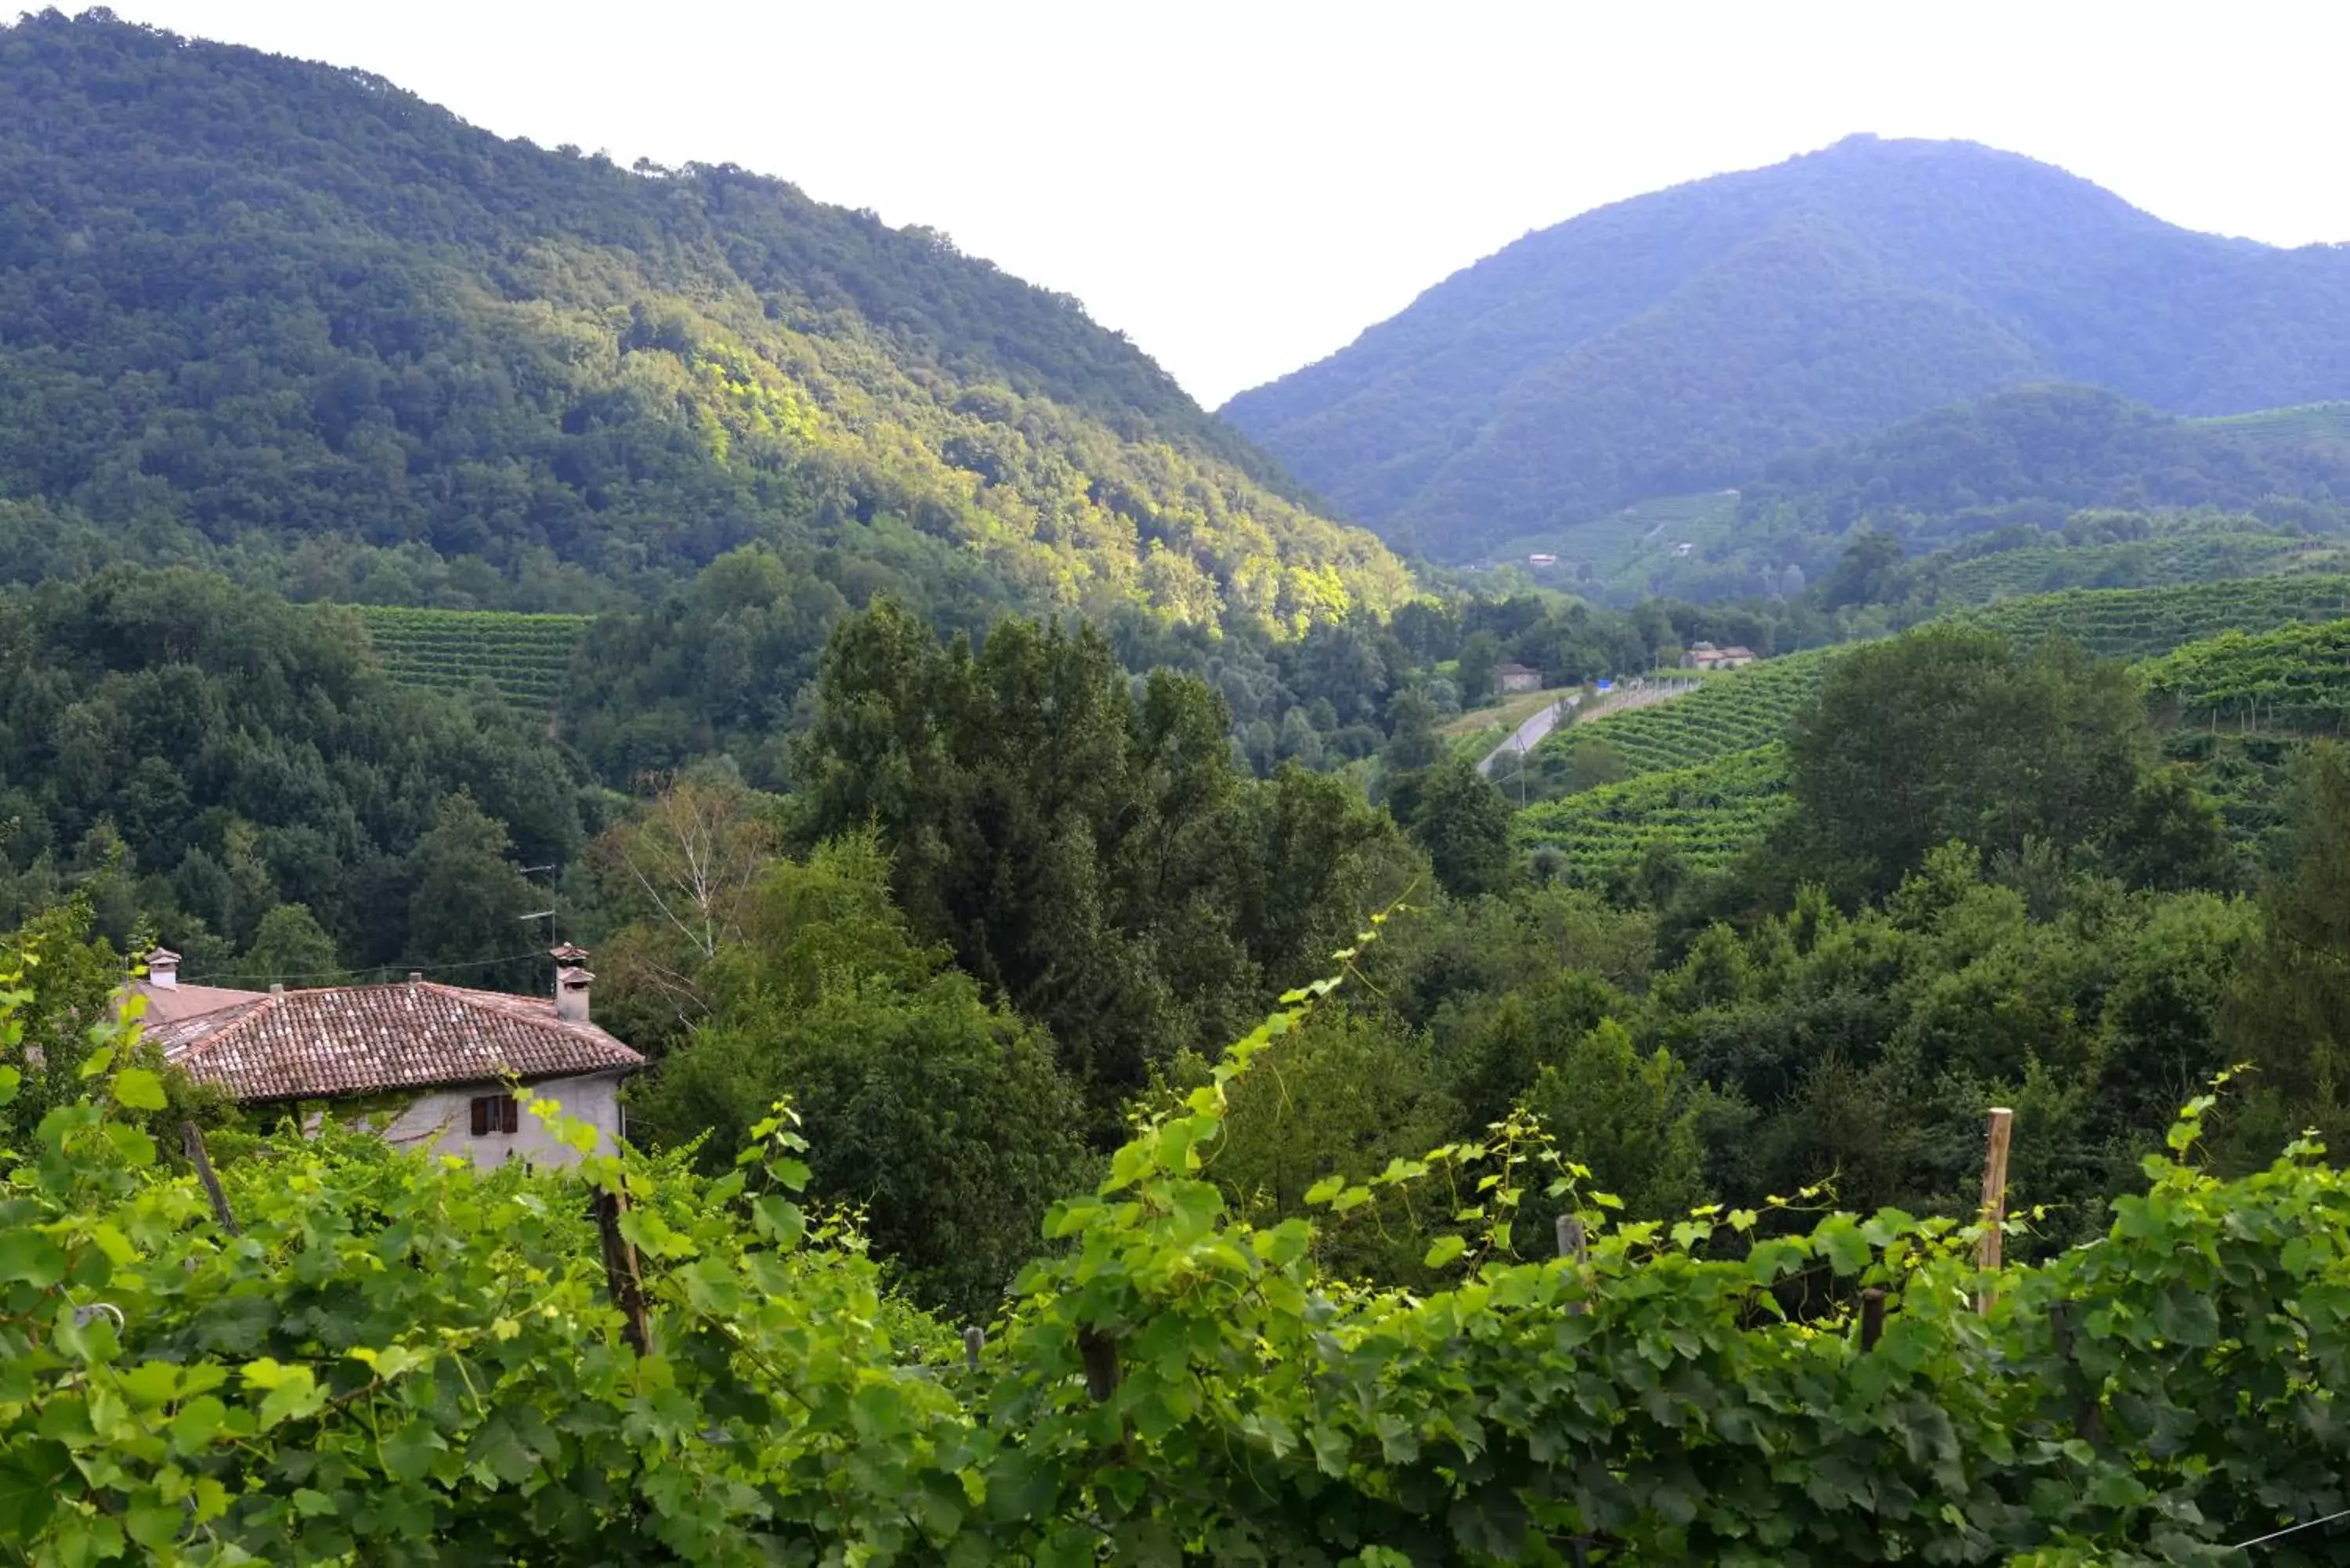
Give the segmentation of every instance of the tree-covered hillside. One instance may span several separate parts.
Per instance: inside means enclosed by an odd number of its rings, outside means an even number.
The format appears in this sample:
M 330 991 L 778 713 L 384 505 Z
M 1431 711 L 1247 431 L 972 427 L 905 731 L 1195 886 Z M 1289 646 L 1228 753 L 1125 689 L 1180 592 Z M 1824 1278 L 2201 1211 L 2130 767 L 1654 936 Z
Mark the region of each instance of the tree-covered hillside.
M 1783 506 L 1814 530 L 1839 534 L 1855 524 L 1891 517 L 1952 521 L 1979 532 L 2012 519 L 2001 509 L 2023 507 L 2038 518 L 2060 523 L 2071 510 L 2092 507 L 2140 510 L 2211 506 L 2244 511 L 2266 506 L 2280 516 L 2314 515 L 2350 504 L 2350 455 L 2328 444 L 2289 438 L 2251 420 L 2178 420 L 2089 386 L 2045 385 L 2015 389 L 1923 414 L 1872 437 L 1780 458 L 1741 491 L 1742 524 L 1768 524 Z
M 1297 628 L 1360 602 L 1393 603 L 1407 579 L 1378 542 L 1313 514 L 1267 459 L 1195 406 L 1152 361 L 1066 298 L 1023 284 L 924 229 L 898 230 L 729 165 L 624 171 L 601 159 L 498 140 L 378 78 L 127 26 L 99 11 L 73 20 L 50 11 L 0 31 L 0 545 L 20 576 L 110 551 L 210 561 L 331 591 L 373 579 L 369 597 L 402 597 L 400 577 L 474 561 L 475 595 L 523 607 L 588 607 L 598 580 L 671 579 L 746 541 L 833 549 L 879 577 L 976 576 L 982 597 L 1036 607 L 1146 603 L 1176 618 Z
M 2182 420 L 2093 387 L 2042 383 L 1918 414 L 1871 436 L 1780 456 L 1736 491 L 1715 496 L 1710 521 L 1671 521 L 1628 550 L 1607 545 L 1665 507 L 1653 502 L 1563 532 L 1575 545 L 1589 539 L 1591 589 L 1644 590 L 1691 598 L 1790 593 L 1804 583 L 1825 588 L 1835 603 L 1915 601 L 1927 608 L 2074 587 L 2147 587 L 2338 566 L 2350 510 L 2350 451 L 2324 409 L 2293 408 L 2229 419 Z
M 1472 559 L 1488 543 L 1602 514 L 1634 500 L 1738 483 L 1785 451 L 1880 430 L 1905 417 L 2022 382 L 2092 382 L 2177 414 L 2221 414 L 2350 394 L 2350 256 L 2325 246 L 2290 252 L 2178 230 L 2059 170 L 1977 145 L 1859 138 L 1771 168 L 1711 178 L 1599 210 L 1527 237 L 1449 279 L 1332 358 L 1235 399 L 1224 411 L 1315 486 L 1384 533 L 1441 559 Z

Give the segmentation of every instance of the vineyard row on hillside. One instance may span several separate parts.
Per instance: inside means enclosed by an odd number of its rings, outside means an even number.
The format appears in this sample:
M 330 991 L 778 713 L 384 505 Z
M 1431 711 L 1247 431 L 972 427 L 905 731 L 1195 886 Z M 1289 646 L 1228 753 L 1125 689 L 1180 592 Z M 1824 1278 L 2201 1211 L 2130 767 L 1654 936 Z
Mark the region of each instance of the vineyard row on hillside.
M 515 706 L 538 711 L 552 708 L 562 693 L 573 650 L 589 621 L 585 616 L 367 606 L 355 607 L 386 676 L 397 683 L 441 691 L 464 691 L 484 679 Z
M 1525 849 L 1554 848 L 1565 857 L 1562 874 L 1579 884 L 1606 880 L 1637 863 L 1653 844 L 1663 846 L 1692 869 L 1716 869 L 1761 839 L 1786 808 L 1784 755 L 1778 743 L 1792 715 L 1817 691 L 1836 648 L 1787 656 L 1721 678 L 1675 703 L 1592 722 L 1555 735 L 1546 751 L 1602 742 L 1629 776 L 1520 812 L 1516 837 Z M 2151 691 L 2169 699 L 2183 719 L 2329 733 L 2350 726 L 2350 576 L 2312 575 L 2145 589 L 2079 590 L 2009 601 L 1945 618 L 2003 632 L 2022 641 L 2064 634 L 2101 657 L 2142 661 Z

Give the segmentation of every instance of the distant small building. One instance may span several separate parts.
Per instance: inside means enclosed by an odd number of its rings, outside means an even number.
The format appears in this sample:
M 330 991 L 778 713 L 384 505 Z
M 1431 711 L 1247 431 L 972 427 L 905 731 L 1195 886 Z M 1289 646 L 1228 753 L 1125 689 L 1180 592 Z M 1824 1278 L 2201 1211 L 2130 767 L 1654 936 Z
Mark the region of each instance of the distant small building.
M 1678 558 L 1687 558 L 1692 555 L 1694 547 L 1692 542 L 1676 542 L 1673 550 L 1673 555 Z
M 1745 667 L 1754 662 L 1758 655 L 1743 646 L 1717 647 L 1710 642 L 1700 641 L 1691 645 L 1680 660 L 1681 667 L 1701 670 L 1732 670 Z
M 1541 671 L 1515 662 L 1506 662 L 1496 666 L 1493 674 L 1495 688 L 1503 694 L 1541 690 L 1543 680 Z
M 1555 568 L 1558 564 L 1557 555 L 1547 553 L 1535 553 L 1528 555 L 1527 563 L 1530 567 L 1536 569 L 1545 569 Z
M 608 1153 L 625 1132 L 618 1091 L 624 1077 L 646 1064 L 639 1054 L 589 1021 L 587 953 L 567 944 L 556 950 L 556 995 L 540 999 L 427 982 L 417 974 L 400 983 L 250 992 L 179 985 L 177 955 L 161 948 L 146 955 L 147 976 L 133 987 L 146 1000 L 147 1036 L 195 1082 L 218 1086 L 241 1105 L 300 1114 L 341 1103 L 373 1113 L 387 1143 L 465 1156 L 484 1168 L 518 1157 L 541 1164 L 569 1164 L 579 1157 L 512 1098 L 515 1083 L 559 1104 L 565 1116 L 592 1127 Z

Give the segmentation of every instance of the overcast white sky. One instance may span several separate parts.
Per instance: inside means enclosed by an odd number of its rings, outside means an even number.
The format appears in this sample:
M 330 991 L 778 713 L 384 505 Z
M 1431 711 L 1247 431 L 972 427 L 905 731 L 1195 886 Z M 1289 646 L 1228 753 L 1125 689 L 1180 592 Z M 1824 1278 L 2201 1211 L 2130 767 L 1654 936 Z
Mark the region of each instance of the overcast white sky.
M 816 197 L 936 227 L 1022 277 L 1079 296 L 1097 320 L 1126 331 L 1208 405 L 1329 353 L 1443 276 L 1531 230 L 1659 185 L 1777 161 L 1854 132 L 1977 139 L 2064 166 L 2180 224 L 2286 244 L 2350 239 L 2350 182 L 2340 168 L 2350 5 L 2244 0 L 2169 7 L 2146 0 L 1809 0 L 1516 4 L 1431 0 L 1411 6 L 1305 0 L 680 0 L 620 5 L 585 0 L 115 0 L 118 14 L 179 31 L 373 70 L 498 133 L 663 161 L 730 161 L 792 180 Z

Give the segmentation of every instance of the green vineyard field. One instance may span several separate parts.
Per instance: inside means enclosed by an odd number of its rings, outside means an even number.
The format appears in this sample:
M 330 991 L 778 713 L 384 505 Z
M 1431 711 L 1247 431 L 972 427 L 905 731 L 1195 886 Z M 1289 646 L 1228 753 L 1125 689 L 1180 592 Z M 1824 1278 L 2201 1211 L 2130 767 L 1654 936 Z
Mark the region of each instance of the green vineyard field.
M 2027 642 L 2051 635 L 2069 636 L 2099 657 L 2137 660 L 2156 657 L 2193 641 L 2230 630 L 2262 631 L 2301 622 L 2330 620 L 2350 615 L 2350 576 L 2313 574 L 2135 589 L 2075 590 L 2015 600 L 1964 611 L 1945 618 L 1989 627 Z
M 574 648 L 589 622 L 586 616 L 364 606 L 353 607 L 365 628 L 369 644 L 389 679 L 400 684 L 442 691 L 465 691 L 484 678 L 515 706 L 538 712 L 553 709 L 563 692 Z
M 1606 516 L 1512 538 L 1494 545 L 1490 555 L 1498 561 L 1520 560 L 1534 551 L 1557 554 L 1571 579 L 1582 575 L 1589 583 L 1637 588 L 1646 570 L 1672 559 L 1675 546 L 1681 542 L 1706 545 L 1726 535 L 1735 524 L 1739 498 L 1733 491 L 1719 491 L 1645 500 Z
M 1603 740 L 1629 776 L 1578 794 L 1531 805 L 1518 814 L 1514 829 L 1521 848 L 1555 846 L 1566 855 L 1565 877 L 1577 883 L 1602 879 L 1635 863 L 1652 841 L 1667 844 L 1694 870 L 1718 867 L 1757 841 L 1785 809 L 1783 753 L 1778 744 L 1789 717 L 1815 693 L 1839 648 L 1765 660 L 1746 670 L 1714 678 L 1686 698 L 1563 730 L 1536 753 L 1540 777 L 1556 776 L 1566 747 Z M 2350 576 L 2307 575 L 2136 589 L 2075 590 L 1971 608 L 1943 618 L 1998 629 L 2024 642 L 2063 633 L 2100 656 L 2140 662 L 2149 681 L 2178 697 L 2183 716 L 2334 732 L 2350 703 Z
M 1786 808 L 1784 753 L 1781 745 L 1771 743 L 1717 758 L 1700 765 L 1647 774 L 1528 807 L 1516 817 L 1517 840 L 1523 847 L 1554 846 L 1565 856 L 1565 877 L 1571 882 L 1587 885 L 1625 870 L 1654 844 L 1663 843 L 1691 870 L 1715 870 L 1762 837 Z
M 1839 650 L 1826 648 L 1765 660 L 1742 671 L 1711 677 L 1690 694 L 1654 706 L 1597 718 L 1555 732 L 1538 753 L 1561 754 L 1584 742 L 1604 742 L 1632 776 L 1686 769 L 1778 741 L 1789 718 L 1817 691 L 1829 661 Z
M 2334 400 L 2269 409 L 2242 414 L 2213 417 L 2189 421 L 2194 425 L 2265 444 L 2307 444 L 2313 442 L 2350 441 L 2350 401 Z
M 2033 547 L 2013 550 L 1948 565 L 1934 579 L 1935 591 L 1943 603 L 1978 604 L 2077 588 L 2142 587 L 2210 583 L 2223 579 L 2259 576 L 2339 564 L 2341 547 L 2274 534 L 2206 533 L 2100 545 Z
M 2339 735 L 2350 730 L 2350 618 L 2294 626 L 2257 633 L 2232 630 L 2185 646 L 2138 667 L 2151 699 L 2173 710 L 2178 722 L 2230 729 Z

